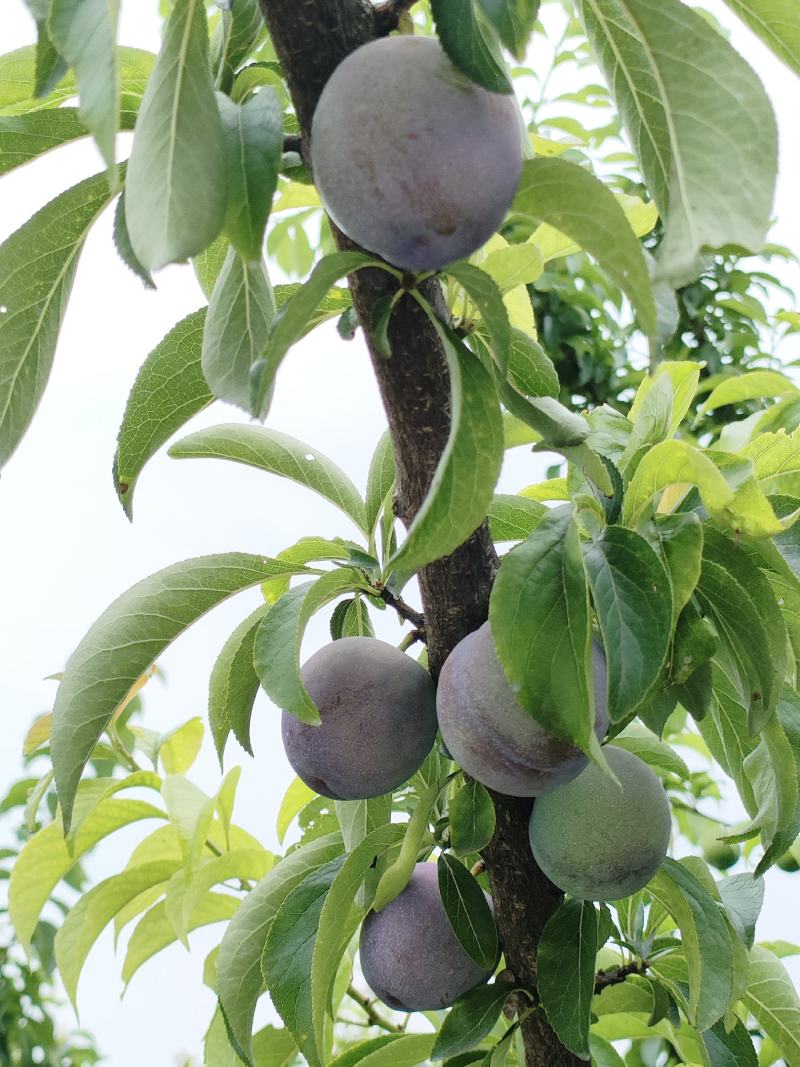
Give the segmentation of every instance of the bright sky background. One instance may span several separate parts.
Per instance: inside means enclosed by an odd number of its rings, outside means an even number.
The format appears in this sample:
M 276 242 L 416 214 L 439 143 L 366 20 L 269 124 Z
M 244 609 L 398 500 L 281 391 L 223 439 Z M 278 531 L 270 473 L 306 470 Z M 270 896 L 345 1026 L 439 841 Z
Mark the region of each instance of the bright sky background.
M 111 243 L 111 218 L 108 212 L 90 234 L 70 303 L 50 384 L 30 432 L 0 478 L 0 633 L 3 723 L 0 782 L 19 778 L 21 741 L 33 716 L 51 707 L 55 684 L 41 679 L 60 669 L 88 627 L 113 598 L 142 577 L 182 558 L 229 550 L 274 554 L 304 535 L 355 536 L 347 520 L 327 502 L 286 481 L 232 464 L 207 461 L 174 462 L 162 454 L 149 463 L 138 485 L 133 526 L 125 518 L 114 493 L 110 471 L 116 435 L 127 395 L 142 360 L 177 320 L 205 303 L 190 268 L 170 267 L 158 276 L 158 292 L 149 294 L 118 260 Z M 213 995 L 201 984 L 202 959 L 218 939 L 219 926 L 194 935 L 192 959 L 179 946 L 168 949 L 138 973 L 121 1003 L 121 956 L 115 957 L 108 933 L 89 957 L 79 991 L 82 1023 L 94 1032 L 112 1067 L 169 1067 L 191 1056 L 201 1063 L 201 1038 L 213 1011 Z M 363 489 L 372 450 L 384 427 L 384 417 L 362 340 L 344 344 L 332 327 L 324 327 L 295 348 L 281 371 L 269 424 L 331 455 Z M 228 634 L 259 600 L 256 593 L 236 598 L 196 626 L 161 659 L 169 684 L 152 683 L 146 691 L 147 725 L 164 731 L 206 710 L 207 679 L 213 660 Z M 798 248 L 797 182 L 800 169 L 796 79 L 736 20 L 720 0 L 705 2 L 733 32 L 733 41 L 763 77 L 778 114 L 782 133 L 782 171 L 774 239 Z M 281 750 L 277 711 L 261 696 L 254 715 L 255 762 L 230 743 L 228 765 L 243 762 L 237 817 L 269 847 L 278 847 L 273 824 L 282 795 L 292 776 Z M 0 182 L 0 239 L 4 239 L 58 192 L 100 168 L 94 148 L 84 142 L 18 170 Z M 800 939 L 795 900 L 800 882 L 778 872 L 770 874 L 760 938 Z M 157 0 L 123 2 L 122 43 L 157 50 Z M 510 455 L 500 489 L 511 493 L 542 476 L 547 460 L 520 449 Z M 90 867 L 96 879 L 118 871 L 143 831 L 136 828 L 105 843 Z M 33 26 L 21 1 L 3 4 L 2 51 L 32 42 Z M 218 786 L 219 770 L 208 742 L 191 776 L 211 793 Z M 194 427 L 244 419 L 240 412 L 219 405 L 195 419 Z M 327 617 L 323 614 L 309 632 L 308 651 L 326 640 Z

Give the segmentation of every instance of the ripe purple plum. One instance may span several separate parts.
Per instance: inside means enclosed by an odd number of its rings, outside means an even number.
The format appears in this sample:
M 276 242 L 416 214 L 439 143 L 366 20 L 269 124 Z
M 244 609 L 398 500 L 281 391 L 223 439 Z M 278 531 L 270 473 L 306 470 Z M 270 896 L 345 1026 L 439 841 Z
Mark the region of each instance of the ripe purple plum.
M 440 675 L 437 697 L 437 710 L 442 737 L 449 752 L 467 773 L 488 787 L 511 796 L 538 796 L 575 777 L 588 765 L 586 756 L 567 742 L 549 733 L 519 705 L 497 655 L 488 622 L 461 641 L 449 656 Z M 596 734 L 601 740 L 608 728 L 606 659 L 600 643 L 595 640 L 591 646 L 596 709 Z
M 415 36 L 395 36 L 370 42 L 349 55 L 336 69 L 324 89 L 313 120 L 311 150 L 313 177 L 327 211 L 340 229 L 357 244 L 408 271 L 435 270 L 475 252 L 496 232 L 512 202 L 520 179 L 523 157 L 519 107 L 513 95 L 490 92 L 474 84 L 454 67 L 435 38 Z
M 390 644 L 372 638 L 350 637 L 329 643 L 313 655 L 301 669 L 303 683 L 320 712 L 321 726 L 308 725 L 285 711 L 282 717 L 282 736 L 287 758 L 300 778 L 314 791 L 334 799 L 366 799 L 387 793 L 401 785 L 420 768 L 436 739 L 435 687 L 429 674 L 421 665 Z
M 441 899 L 436 863 L 417 863 L 408 886 L 389 904 L 378 913 L 370 912 L 363 923 L 360 938 L 360 959 L 364 978 L 377 997 L 394 1010 L 406 1012 L 444 1009 L 473 987 L 488 981 L 493 971 L 481 968 L 462 948 L 451 928 Z

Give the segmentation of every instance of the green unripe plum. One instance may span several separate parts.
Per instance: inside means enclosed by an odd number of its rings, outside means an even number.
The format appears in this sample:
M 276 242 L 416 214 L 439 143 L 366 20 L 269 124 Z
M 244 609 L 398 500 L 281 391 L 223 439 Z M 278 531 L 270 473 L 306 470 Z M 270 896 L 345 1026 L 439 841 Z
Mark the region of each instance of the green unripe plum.
M 499 227 L 514 198 L 522 168 L 522 135 L 518 105 L 512 95 L 487 92 L 457 71 L 434 38 L 414 36 L 396 36 L 373 41 L 354 51 L 337 67 L 323 91 L 314 116 L 311 140 L 312 174 L 326 209 L 339 228 L 358 245 L 409 271 L 435 270 L 471 254 L 483 245 Z
M 366 799 L 387 793 L 401 785 L 419 769 L 434 744 L 437 732 L 434 683 L 425 668 L 393 646 L 373 638 L 351 637 L 329 643 L 313 655 L 301 669 L 302 681 L 320 713 L 321 725 L 311 726 L 284 711 L 282 718 L 282 736 L 287 758 L 300 778 L 316 792 L 334 799 Z
M 776 864 L 778 868 L 787 873 L 795 873 L 800 869 L 800 865 L 791 851 L 784 854 L 777 862 Z
M 581 751 L 549 733 L 519 705 L 497 655 L 488 622 L 459 642 L 447 659 L 441 673 L 437 693 L 437 710 L 442 737 L 449 752 L 468 774 L 490 788 L 511 796 L 538 796 L 574 778 L 587 766 L 588 761 Z M 608 727 L 606 661 L 601 645 L 595 640 L 592 645 L 593 680 L 596 705 L 596 735 L 602 740 Z
M 703 847 L 703 857 L 709 865 L 721 871 L 729 869 L 737 863 L 740 857 L 740 849 L 735 845 L 720 841 L 713 840 L 706 843 Z
M 365 980 L 377 997 L 394 1010 L 407 1012 L 445 1009 L 468 990 L 489 980 L 493 971 L 484 969 L 465 952 L 453 933 L 441 899 L 436 863 L 417 863 L 408 886 L 388 905 L 378 913 L 369 912 L 362 926 L 359 949 L 361 966 Z
M 671 809 L 664 789 L 656 774 L 641 760 L 626 750 L 608 745 L 604 750 L 608 763 L 620 782 L 621 789 L 595 764 L 590 764 L 578 777 L 535 801 L 530 823 L 530 842 L 535 859 L 546 876 L 563 891 L 579 899 L 606 901 L 622 899 L 643 888 L 656 873 L 667 853 L 671 827 Z

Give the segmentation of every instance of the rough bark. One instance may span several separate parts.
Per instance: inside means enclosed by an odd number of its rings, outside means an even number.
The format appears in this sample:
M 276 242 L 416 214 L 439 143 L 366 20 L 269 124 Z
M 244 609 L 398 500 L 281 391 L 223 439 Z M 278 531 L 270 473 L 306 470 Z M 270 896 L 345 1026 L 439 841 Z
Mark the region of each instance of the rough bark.
M 384 359 L 376 352 L 365 330 L 395 449 L 397 464 L 397 512 L 407 526 L 424 500 L 449 433 L 449 384 L 445 359 L 438 337 L 418 304 L 407 296 L 399 302 L 390 324 L 391 359 Z M 261 5 L 297 111 L 303 142 L 307 146 L 314 109 L 329 75 L 348 54 L 386 28 L 386 3 L 377 9 L 367 0 L 261 0 Z M 500 936 L 506 959 L 518 982 L 536 996 L 536 948 L 543 926 L 562 899 L 559 891 L 548 882 L 533 860 L 526 834 L 532 802 L 496 795 L 497 833 L 485 853 Z M 437 675 L 452 647 L 487 618 L 490 591 L 498 561 L 485 523 L 456 553 L 425 568 L 419 576 L 432 672 Z M 560 1043 L 540 1010 L 527 1017 L 523 1025 L 527 1067 L 577 1067 L 581 1062 Z M 376 302 L 396 288 L 396 281 L 383 270 L 362 270 L 349 280 L 361 324 L 372 322 Z M 427 296 L 441 307 L 441 292 L 436 282 L 429 282 Z M 354 247 L 343 234 L 335 232 L 338 245 L 345 250 Z

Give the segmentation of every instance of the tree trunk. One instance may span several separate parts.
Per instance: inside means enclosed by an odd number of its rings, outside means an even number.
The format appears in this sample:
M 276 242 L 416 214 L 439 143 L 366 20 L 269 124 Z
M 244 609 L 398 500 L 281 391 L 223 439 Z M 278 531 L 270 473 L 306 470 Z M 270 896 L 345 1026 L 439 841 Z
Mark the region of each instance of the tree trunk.
M 449 383 L 445 358 L 437 334 L 418 304 L 408 296 L 400 301 L 390 322 L 391 359 L 380 357 L 365 330 L 394 445 L 397 464 L 397 513 L 408 526 L 425 498 L 449 432 Z M 367 0 L 261 0 L 262 8 L 293 99 L 304 145 L 308 146 L 312 116 L 321 91 L 334 69 L 350 52 L 376 36 L 376 8 Z M 485 853 L 500 937 L 508 965 L 518 982 L 536 996 L 536 949 L 543 926 L 562 899 L 559 891 L 546 879 L 533 860 L 526 833 L 532 802 L 494 794 L 498 831 Z M 425 568 L 419 576 L 432 674 L 437 676 L 450 650 L 487 619 L 490 589 L 497 569 L 497 559 L 486 522 L 454 554 Z M 562 1045 L 539 1009 L 523 1022 L 527 1067 L 577 1067 L 581 1062 Z M 349 280 L 360 323 L 370 323 L 377 300 L 397 289 L 395 279 L 383 270 L 361 270 Z M 427 297 L 442 309 L 442 290 L 435 281 L 427 283 Z M 343 250 L 356 247 L 334 228 L 337 243 Z

